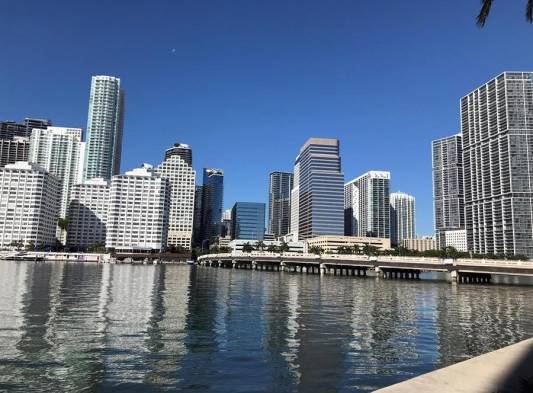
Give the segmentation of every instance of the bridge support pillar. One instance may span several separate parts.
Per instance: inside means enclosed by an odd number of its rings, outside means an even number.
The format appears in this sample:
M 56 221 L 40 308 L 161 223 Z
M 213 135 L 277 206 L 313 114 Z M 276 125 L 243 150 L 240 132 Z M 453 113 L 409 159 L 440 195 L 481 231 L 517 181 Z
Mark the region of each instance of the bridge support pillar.
M 457 270 L 452 270 L 450 273 L 451 281 L 453 282 L 457 282 L 458 280 L 458 274 Z
M 376 277 L 382 278 L 383 277 L 383 273 L 382 269 L 378 266 L 376 266 L 375 269 Z
M 236 260 L 232 260 L 232 268 L 236 269 L 237 268 L 238 268 L 237 262 Z
M 320 273 L 320 275 L 325 275 L 327 272 L 326 265 L 322 263 L 321 263 L 319 267 Z
M 218 267 L 223 267 L 222 260 L 218 260 Z

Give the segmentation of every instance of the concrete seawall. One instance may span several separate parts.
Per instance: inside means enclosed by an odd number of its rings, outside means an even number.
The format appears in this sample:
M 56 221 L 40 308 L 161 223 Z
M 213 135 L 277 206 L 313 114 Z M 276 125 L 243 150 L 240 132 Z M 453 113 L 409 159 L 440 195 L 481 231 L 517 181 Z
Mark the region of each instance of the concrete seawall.
M 380 393 L 404 393 L 421 392 L 447 393 L 451 392 L 460 393 L 475 393 L 504 392 L 508 393 L 533 392 L 533 338 L 510 346 L 452 365 L 376 391 Z

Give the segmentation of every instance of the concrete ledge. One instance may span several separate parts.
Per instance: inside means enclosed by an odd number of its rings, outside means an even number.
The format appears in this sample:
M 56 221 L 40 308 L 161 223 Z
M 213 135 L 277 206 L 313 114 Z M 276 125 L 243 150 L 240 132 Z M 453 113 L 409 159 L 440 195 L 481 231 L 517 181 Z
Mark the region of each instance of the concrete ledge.
M 486 393 L 491 392 L 533 392 L 533 338 L 510 346 L 440 369 L 376 391 L 381 393 L 428 392 Z

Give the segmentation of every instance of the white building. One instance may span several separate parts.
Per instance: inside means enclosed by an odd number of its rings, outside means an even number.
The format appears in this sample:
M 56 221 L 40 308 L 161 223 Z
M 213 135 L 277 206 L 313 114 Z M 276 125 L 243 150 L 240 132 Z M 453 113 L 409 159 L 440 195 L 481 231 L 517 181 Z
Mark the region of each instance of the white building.
M 196 174 L 192 166 L 187 157 L 191 157 L 192 162 L 192 154 L 190 147 L 184 144 L 176 144 L 173 149 L 168 149 L 164 161 L 156 168 L 155 172 L 159 173 L 161 177 L 168 180 L 170 191 L 170 203 L 167 246 L 178 246 L 187 249 L 191 249 L 191 245 L 193 233 L 194 209 L 195 185 Z
M 50 126 L 45 129 L 34 128 L 31 135 L 28 161 L 36 163 L 41 166 L 51 174 L 57 177 L 61 183 L 61 196 L 60 217 L 66 217 L 71 190 L 74 184 L 80 182 L 81 178 L 84 152 L 84 143 L 81 141 L 82 137 L 82 129 L 77 128 L 54 127 Z
M 415 197 L 402 192 L 390 193 L 390 204 L 391 240 L 392 245 L 396 246 L 401 245 L 401 240 L 408 238 L 414 238 L 416 233 L 415 222 Z
M 165 249 L 167 244 L 169 207 L 170 203 L 170 190 L 167 179 L 163 178 L 155 172 L 152 166 L 145 164 L 141 168 L 137 168 L 122 175 L 113 176 L 111 182 L 109 206 L 107 219 L 106 248 L 127 252 L 141 252 L 160 251 Z
M 418 251 L 422 252 L 432 250 L 436 250 L 437 246 L 435 238 L 431 236 L 426 236 L 421 238 L 403 239 L 402 242 L 402 247 L 406 248 L 406 249 Z
M 72 190 L 68 213 L 68 219 L 67 244 L 71 249 L 78 250 L 86 250 L 89 246 L 104 245 L 106 241 L 106 229 L 110 186 L 109 181 L 99 178 L 94 178 L 83 183 L 75 184 Z
M 445 246 L 449 247 L 453 247 L 457 250 L 463 252 L 468 252 L 467 243 L 467 234 L 465 229 L 460 230 L 449 230 L 444 232 L 445 238 Z
M 59 209 L 60 182 L 55 176 L 51 175 L 43 168 L 36 164 L 25 162 L 18 162 L 14 164 L 9 164 L 0 169 L 0 246 L 5 247 L 15 242 L 21 243 L 26 246 L 31 244 L 38 248 L 55 245 L 56 239 L 56 232 Z
M 233 252 L 243 250 L 244 245 L 248 244 L 252 246 L 256 251 L 257 240 L 241 239 L 235 239 L 228 243 L 228 247 L 232 249 Z M 290 242 L 286 243 L 288 247 L 288 252 L 295 253 L 300 253 L 302 254 L 307 253 L 307 243 L 303 241 L 298 241 L 296 242 Z M 282 245 L 282 241 L 277 241 L 265 240 L 267 241 L 262 241 L 264 246 L 262 251 L 268 251 L 268 246 L 274 246 L 279 247 Z
M 84 175 L 85 180 L 97 177 L 108 179 L 113 175 L 118 175 L 120 171 L 123 127 L 124 97 L 120 79 L 112 76 L 93 76 L 91 82 L 90 97 L 87 126 L 87 153 L 85 158 Z
M 345 184 L 344 189 L 345 229 L 345 235 L 349 236 L 368 237 L 390 238 L 390 172 L 384 171 L 370 171 Z

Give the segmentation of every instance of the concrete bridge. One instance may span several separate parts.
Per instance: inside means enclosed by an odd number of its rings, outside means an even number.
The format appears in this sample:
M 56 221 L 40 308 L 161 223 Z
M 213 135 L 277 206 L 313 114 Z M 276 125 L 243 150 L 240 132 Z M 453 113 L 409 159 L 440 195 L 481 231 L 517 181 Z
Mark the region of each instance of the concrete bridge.
M 449 274 L 452 281 L 463 283 L 489 283 L 493 275 L 533 276 L 533 262 L 525 261 L 471 259 L 446 259 L 419 257 L 377 256 L 329 254 L 323 255 L 287 253 L 275 253 L 255 251 L 250 253 L 237 252 L 222 254 L 208 254 L 199 257 L 197 262 L 201 265 L 226 268 L 297 272 L 311 274 L 324 274 L 358 276 L 366 276 L 368 271 L 372 271 L 380 277 L 398 279 L 419 279 L 422 272 L 444 272 Z

